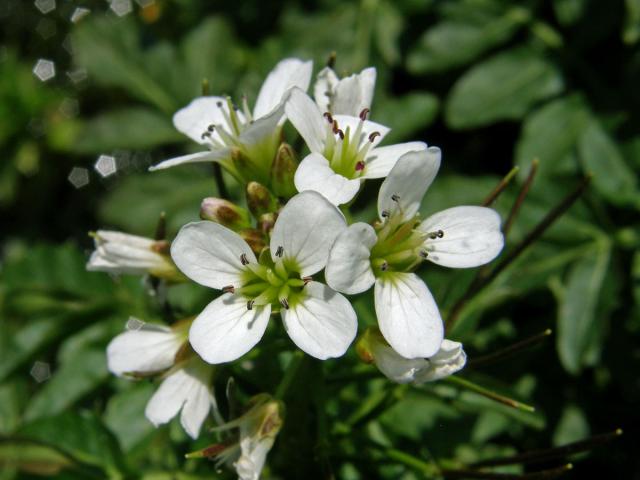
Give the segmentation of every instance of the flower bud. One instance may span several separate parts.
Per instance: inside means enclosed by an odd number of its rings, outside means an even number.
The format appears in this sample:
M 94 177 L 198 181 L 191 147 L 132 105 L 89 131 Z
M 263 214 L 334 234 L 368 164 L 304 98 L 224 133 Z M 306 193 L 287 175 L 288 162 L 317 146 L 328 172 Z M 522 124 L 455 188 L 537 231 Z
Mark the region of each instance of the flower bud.
M 253 215 L 257 218 L 266 213 L 277 211 L 277 201 L 266 187 L 258 182 L 253 181 L 248 183 L 246 190 L 247 202 L 249 209 Z
M 260 253 L 266 246 L 265 236 L 262 231 L 252 228 L 247 228 L 239 232 L 240 236 L 245 240 L 255 254 L 259 255 Z
M 235 231 L 238 231 L 250 227 L 250 221 L 249 212 L 245 209 L 227 200 L 213 197 L 208 197 L 202 200 L 200 211 L 200 218 L 204 220 L 209 220 L 218 223 Z
M 258 227 L 260 231 L 264 234 L 270 234 L 275 224 L 278 214 L 273 212 L 269 212 L 271 213 L 266 213 L 262 215 L 258 218 Z
M 271 183 L 274 194 L 279 197 L 285 198 L 289 198 L 293 196 L 297 193 L 294 183 L 294 175 L 298 164 L 293 150 L 289 144 L 282 143 L 279 148 L 271 168 Z

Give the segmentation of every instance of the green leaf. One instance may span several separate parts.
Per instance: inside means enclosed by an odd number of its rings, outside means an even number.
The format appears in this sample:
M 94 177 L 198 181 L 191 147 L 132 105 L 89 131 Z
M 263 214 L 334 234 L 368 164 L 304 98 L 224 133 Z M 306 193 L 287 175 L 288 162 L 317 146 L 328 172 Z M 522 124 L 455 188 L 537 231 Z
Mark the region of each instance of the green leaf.
M 81 398 L 95 389 L 109 377 L 106 365 L 106 353 L 104 349 L 94 349 L 77 352 L 75 356 L 59 368 L 30 401 L 25 412 L 25 420 L 30 421 L 45 416 L 54 415 L 61 412 L 71 406 Z
M 145 416 L 145 407 L 156 387 L 149 383 L 138 383 L 123 391 L 113 395 L 108 402 L 104 418 L 105 423 L 119 440 L 124 451 L 128 452 L 136 446 L 155 431 L 154 427 L 151 423 Z
M 150 75 L 145 65 L 144 58 L 138 42 L 138 32 L 132 19 L 124 17 L 116 19 L 103 16 L 93 16 L 79 24 L 74 33 L 73 42 L 76 61 L 87 70 L 93 80 L 102 85 L 120 87 L 133 96 L 154 105 L 166 113 L 172 113 L 179 107 L 162 83 L 162 77 L 156 79 Z M 172 69 L 180 66 L 172 65 L 165 65 L 165 69 Z
M 115 437 L 106 429 L 97 416 L 88 412 L 66 412 L 59 415 L 40 419 L 22 428 L 19 432 L 21 437 L 42 442 L 46 444 L 54 444 L 57 449 L 82 462 L 99 467 L 114 476 L 124 470 L 123 457 Z
M 500 120 L 518 119 L 524 116 L 534 104 L 558 93 L 563 89 L 563 78 L 554 65 L 534 50 L 524 47 L 519 47 L 496 55 L 476 65 L 459 78 L 448 97 L 445 112 L 448 125 L 457 129 L 477 127 L 493 123 Z
M 375 108 L 376 120 L 385 125 L 389 125 L 393 126 L 390 132 L 385 138 L 385 144 L 392 144 L 401 141 L 407 141 L 410 135 L 428 126 L 434 121 L 438 111 L 439 103 L 436 96 L 425 92 L 413 92 L 400 97 L 386 99 L 378 103 Z
M 640 198 L 637 188 L 637 178 L 634 172 L 626 163 L 616 144 L 595 117 L 585 129 L 580 137 L 578 146 L 581 162 L 585 171 L 593 173 L 593 186 L 603 197 L 613 204 L 621 206 L 632 204 L 640 205 Z
M 589 118 L 589 114 L 582 97 L 578 95 L 573 95 L 550 102 L 527 116 L 523 124 L 522 132 L 516 146 L 516 165 L 520 167 L 520 175 L 523 179 L 527 174 L 531 161 L 535 158 L 540 159 L 537 176 L 546 177 L 560 173 L 575 171 L 575 165 L 573 161 L 573 154 L 576 148 L 577 142 L 585 128 Z
M 500 16 L 492 16 L 483 21 L 475 22 L 466 22 L 445 20 L 425 31 L 407 57 L 407 68 L 411 73 L 420 74 L 444 71 L 470 62 L 486 51 L 505 42 L 514 34 L 518 27 L 528 20 L 530 12 L 520 7 L 513 7 Z
M 32 442 L 17 440 L 0 440 L 0 466 L 5 474 L 12 469 L 16 469 L 26 473 L 44 476 L 52 476 L 58 474 L 60 471 L 73 465 L 73 463 L 69 458 L 53 448 L 48 446 L 36 444 Z M 6 478 L 3 474 L 1 478 Z
M 605 320 L 596 315 L 600 294 L 605 276 L 609 265 L 611 250 L 611 246 L 608 240 L 604 237 L 595 242 L 593 250 L 575 263 L 569 272 L 563 291 L 557 292 L 559 299 L 558 322 L 556 344 L 561 362 L 565 369 L 570 373 L 575 374 L 579 373 L 585 362 L 595 335 L 602 333 L 599 324 Z
M 403 17 L 393 4 L 389 2 L 381 2 L 376 13 L 375 24 L 375 34 L 373 35 L 377 48 L 385 62 L 389 65 L 395 65 L 399 63 L 401 56 L 399 40 L 405 26 L 405 21 Z
M 589 423 L 582 410 L 575 405 L 570 404 L 565 407 L 560 418 L 553 435 L 553 446 L 559 446 L 578 441 L 587 438 L 590 433 Z
M 171 122 L 171 117 L 146 108 L 130 108 L 116 110 L 99 115 L 82 123 L 80 128 L 75 131 L 73 136 L 67 140 L 68 144 L 58 147 L 76 153 L 103 153 L 112 151 L 116 149 L 147 149 L 164 144 L 182 141 L 185 137 L 174 128 Z

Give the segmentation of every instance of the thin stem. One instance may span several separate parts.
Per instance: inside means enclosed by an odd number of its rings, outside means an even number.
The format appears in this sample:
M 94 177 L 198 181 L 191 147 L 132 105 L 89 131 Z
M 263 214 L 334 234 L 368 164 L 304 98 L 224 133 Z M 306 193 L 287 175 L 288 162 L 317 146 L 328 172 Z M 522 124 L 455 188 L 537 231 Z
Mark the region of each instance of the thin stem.
M 543 462 L 556 458 L 565 457 L 568 455 L 589 450 L 602 444 L 607 443 L 619 437 L 623 433 L 621 429 L 616 429 L 615 431 L 593 436 L 583 440 L 567 444 L 563 446 L 548 449 L 534 450 L 507 457 L 490 459 L 477 462 L 471 465 L 471 467 L 478 468 L 484 467 Z
M 592 177 L 588 175 L 582 181 L 577 188 L 552 209 L 527 235 L 520 243 L 513 248 L 491 272 L 484 276 L 476 278 L 471 284 L 467 290 L 452 308 L 447 323 L 447 328 L 451 329 L 466 304 L 477 294 L 488 285 L 507 267 L 515 260 L 533 243 L 541 237 L 551 225 L 566 212 L 581 195 L 585 190 L 589 184 Z
M 305 357 L 302 351 L 298 351 L 294 352 L 280 383 L 277 388 L 275 393 L 274 398 L 278 400 L 283 400 L 290 386 L 298 372 Z
M 546 480 L 556 478 L 561 475 L 572 469 L 573 465 L 569 463 L 559 467 L 523 474 L 496 473 L 492 472 L 484 472 L 466 469 L 446 469 L 441 472 L 444 477 L 450 479 L 468 479 L 491 480 Z
M 550 336 L 552 333 L 552 329 L 547 329 L 540 333 L 515 343 L 491 354 L 477 357 L 469 360 L 467 364 L 470 367 L 475 367 L 482 366 L 496 362 L 536 344 Z
M 213 162 L 213 170 L 214 178 L 217 188 L 219 197 L 227 199 L 229 198 L 227 189 L 224 180 L 220 163 L 216 162 Z
M 458 376 L 448 376 L 445 380 L 458 386 L 474 392 L 492 400 L 496 401 L 510 407 L 523 411 L 531 413 L 535 411 L 535 407 L 529 405 L 505 396 L 499 394 Z
M 166 214 L 164 211 L 160 213 L 156 227 L 154 237 L 155 240 L 166 240 Z
M 515 176 L 519 170 L 519 166 L 514 166 L 503 178 L 489 195 L 485 199 L 481 205 L 487 207 L 493 204 L 493 203 L 497 198 L 506 188 L 511 181 Z
M 511 210 L 504 224 L 503 229 L 504 236 L 506 237 L 511 228 L 530 189 L 538 169 L 539 161 L 537 158 L 532 161 L 528 176 L 521 188 L 517 198 L 513 205 Z

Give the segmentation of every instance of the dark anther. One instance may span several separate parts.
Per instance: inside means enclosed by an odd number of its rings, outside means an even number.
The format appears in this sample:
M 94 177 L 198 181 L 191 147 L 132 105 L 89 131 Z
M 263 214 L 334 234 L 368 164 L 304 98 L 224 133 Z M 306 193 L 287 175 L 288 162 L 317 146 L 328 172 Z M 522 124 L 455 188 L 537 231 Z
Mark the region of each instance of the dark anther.
M 207 129 L 209 132 L 213 132 L 215 128 L 215 125 L 214 124 L 210 124 L 207 128 Z
M 327 60 L 327 65 L 329 68 L 333 68 L 335 64 L 337 55 L 335 51 L 333 53 L 332 51 Z
M 362 121 L 365 121 L 367 117 L 367 116 L 370 111 L 368 108 L 365 108 L 360 112 L 359 117 Z
M 375 138 L 381 135 L 380 132 L 375 131 L 371 133 L 368 138 L 370 142 L 374 143 Z
M 391 198 L 394 202 L 398 202 L 400 198 L 397 194 L 393 194 L 391 197 Z
M 223 104 L 223 102 L 222 101 L 218 101 L 217 103 L 216 101 L 216 104 L 218 108 L 222 108 Z
M 225 293 L 234 293 L 235 291 L 235 289 L 233 285 L 229 285 L 222 288 L 222 291 Z
M 211 133 L 209 131 L 207 131 L 203 133 L 202 132 L 201 139 L 205 140 L 203 139 L 207 138 L 211 137 Z
M 284 298 L 280 300 L 281 305 L 286 309 L 288 310 L 289 309 L 289 305 L 287 299 L 284 299 Z
M 343 140 L 345 136 L 343 131 L 340 129 L 338 129 L 336 133 L 339 135 L 342 140 Z
M 355 170 L 357 171 L 361 171 L 364 170 L 365 166 L 365 162 L 363 161 L 358 161 L 355 166 Z
M 242 254 L 241 254 L 240 258 L 242 265 L 247 265 L 249 262 L 246 254 L 244 253 Z
M 314 279 L 310 276 L 306 276 L 308 277 L 303 277 L 302 279 L 304 283 L 304 285 L 306 285 Z
M 328 121 L 331 124 L 335 123 L 334 122 L 333 118 L 330 112 L 325 112 L 323 115 Z
M 380 267 L 383 272 L 387 271 L 388 270 L 388 266 L 389 266 L 387 262 L 385 261 L 384 261 L 381 266 L 382 267 Z
M 253 306 L 255 302 L 254 300 L 250 300 L 248 301 L 247 302 L 247 310 L 252 310 Z
M 444 234 L 443 230 L 438 230 L 436 233 L 438 238 L 443 238 Z
M 428 252 L 424 250 L 421 250 L 419 253 L 420 257 L 421 257 L 426 259 L 428 256 Z
M 332 123 L 332 127 L 334 135 L 335 134 L 339 131 L 339 127 L 337 121 L 333 120 Z
M 284 250 L 283 246 L 278 246 L 277 251 L 276 249 L 275 255 L 278 257 L 282 257 L 284 252 Z
M 384 218 L 389 217 L 389 212 L 387 210 L 384 210 L 381 212 L 381 216 Z

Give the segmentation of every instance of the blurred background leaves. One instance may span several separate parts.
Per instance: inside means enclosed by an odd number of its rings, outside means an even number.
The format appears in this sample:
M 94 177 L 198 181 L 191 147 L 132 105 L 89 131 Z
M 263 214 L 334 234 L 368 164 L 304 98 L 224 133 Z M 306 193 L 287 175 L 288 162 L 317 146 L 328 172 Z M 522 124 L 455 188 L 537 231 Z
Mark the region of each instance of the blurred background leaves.
M 313 59 L 318 70 L 334 51 L 338 73 L 351 73 L 373 64 L 379 71 L 372 118 L 393 128 L 388 142 L 420 139 L 444 149 L 443 168 L 423 204 L 424 215 L 459 204 L 479 204 L 514 164 L 521 168 L 516 181 L 522 185 L 534 158 L 540 159 L 537 177 L 507 241 L 512 247 L 587 174 L 593 174 L 591 189 L 548 232 L 463 309 L 449 337 L 463 341 L 471 359 L 551 327 L 554 338 L 507 361 L 467 371 L 469 378 L 538 407 L 535 414 L 514 411 L 444 382 L 417 389 L 398 388 L 368 374 L 352 353 L 344 359 L 307 367 L 317 380 L 313 402 L 299 392 L 289 398 L 289 419 L 269 460 L 273 477 L 346 478 L 421 478 L 418 470 L 398 460 L 395 450 L 423 459 L 463 463 L 576 440 L 621 426 L 629 432 L 617 445 L 586 456 L 566 478 L 632 478 L 639 471 L 633 436 L 639 427 L 640 237 L 638 171 L 640 167 L 640 5 L 636 0 L 614 1 L 401 0 L 246 2 L 179 0 L 57 2 L 5 0 L 0 7 L 0 149 L 0 209 L 3 247 L 0 292 L 0 478 L 28 478 L 36 473 L 76 479 L 131 476 L 153 479 L 211 477 L 212 465 L 182 460 L 182 454 L 211 442 L 205 439 L 191 444 L 176 424 L 155 431 L 142 414 L 153 388 L 147 383 L 118 380 L 107 373 L 103 348 L 132 315 L 148 321 L 161 320 L 163 312 L 143 281 L 85 272 L 84 266 L 91 243 L 85 232 L 102 226 L 152 236 L 160 212 L 166 211 L 170 236 L 183 224 L 197 218 L 200 199 L 217 194 L 209 164 L 149 174 L 147 166 L 194 147 L 172 127 L 171 115 L 200 93 L 205 77 L 211 93 L 254 100 L 262 80 L 276 62 L 287 55 Z M 287 356 L 277 326 L 271 326 L 265 343 L 243 362 L 221 368 L 216 385 L 220 393 L 231 374 L 245 395 L 276 388 Z M 446 317 L 476 274 L 432 266 L 421 270 Z M 208 302 L 207 291 L 187 285 L 167 294 L 178 312 L 190 313 Z M 354 218 L 369 222 L 378 185 L 370 183 L 354 206 Z M 494 204 L 505 219 L 518 192 L 514 184 Z M 375 322 L 369 297 L 355 300 L 362 325 Z M 54 61 L 56 76 L 42 81 L 34 68 L 39 58 Z M 112 156 L 117 166 L 114 174 L 93 167 L 99 155 Z M 243 202 L 239 187 L 227 178 L 234 199 Z M 355 371 L 364 373 L 364 380 L 339 380 Z M 361 408 L 366 398 L 375 415 Z M 80 182 L 69 174 L 80 168 Z

